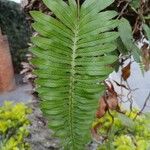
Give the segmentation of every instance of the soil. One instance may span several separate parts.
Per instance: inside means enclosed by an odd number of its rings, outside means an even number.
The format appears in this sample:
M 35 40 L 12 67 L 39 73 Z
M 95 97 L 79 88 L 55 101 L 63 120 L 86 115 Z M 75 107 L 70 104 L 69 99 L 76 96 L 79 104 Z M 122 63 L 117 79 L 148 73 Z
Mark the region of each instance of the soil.
M 44 118 L 40 109 L 39 108 L 38 102 L 37 100 L 33 100 L 33 102 L 28 104 L 32 109 L 32 113 L 29 117 L 29 118 L 31 122 L 31 126 L 29 128 L 30 136 L 25 140 L 31 145 L 31 149 L 34 150 L 58 150 L 60 147 L 60 141 L 52 136 L 52 132 L 47 126 L 47 122 L 45 118 Z

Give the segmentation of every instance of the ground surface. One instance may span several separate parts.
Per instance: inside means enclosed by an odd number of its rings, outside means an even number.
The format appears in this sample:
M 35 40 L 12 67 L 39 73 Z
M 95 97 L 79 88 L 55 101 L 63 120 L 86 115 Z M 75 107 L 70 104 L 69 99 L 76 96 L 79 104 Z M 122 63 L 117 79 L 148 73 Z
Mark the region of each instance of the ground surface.
M 6 101 L 20 102 L 27 103 L 31 102 L 33 98 L 32 93 L 32 87 L 30 83 L 23 83 L 22 81 L 22 77 L 20 75 L 16 75 L 16 88 L 12 91 L 7 92 L 3 93 L 0 93 L 0 106 L 3 105 L 3 102 Z
M 27 139 L 27 142 L 30 143 L 31 147 L 32 150 L 55 150 L 59 149 L 59 140 L 53 137 L 52 136 L 52 131 L 48 129 L 47 125 L 47 121 L 43 118 L 42 113 L 39 108 L 38 103 L 36 99 L 35 98 L 32 102 L 32 103 L 27 104 L 32 108 L 33 111 L 29 118 L 31 121 L 31 126 L 29 127 L 30 135 Z

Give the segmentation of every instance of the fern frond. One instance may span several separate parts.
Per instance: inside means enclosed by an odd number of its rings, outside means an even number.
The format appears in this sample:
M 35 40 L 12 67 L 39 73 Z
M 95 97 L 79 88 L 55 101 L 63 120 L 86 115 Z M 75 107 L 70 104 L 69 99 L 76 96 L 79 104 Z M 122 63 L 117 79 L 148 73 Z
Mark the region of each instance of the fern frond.
M 32 49 L 32 53 L 36 56 L 31 62 L 38 68 L 34 71 L 38 78 L 36 79 L 37 91 L 41 99 L 41 109 L 49 121 L 49 127 L 55 131 L 55 135 L 61 137 L 64 145 L 64 149 L 75 150 L 83 150 L 85 145 L 90 139 L 90 130 L 91 124 L 94 118 L 96 109 L 98 105 L 98 99 L 104 89 L 103 85 L 99 83 L 108 77 L 107 76 L 113 71 L 109 66 L 118 58 L 110 53 L 116 49 L 115 42 L 119 33 L 111 31 L 118 26 L 118 20 L 112 19 L 118 14 L 113 11 L 107 11 L 103 12 L 101 11 L 114 2 L 111 0 L 86 0 L 80 8 L 77 5 L 75 0 L 68 0 L 68 4 L 61 0 L 43 0 L 46 5 L 55 15 L 55 17 L 49 16 L 37 11 L 33 11 L 31 14 L 35 21 L 33 25 L 34 29 L 40 34 L 38 36 L 31 38 L 35 46 Z

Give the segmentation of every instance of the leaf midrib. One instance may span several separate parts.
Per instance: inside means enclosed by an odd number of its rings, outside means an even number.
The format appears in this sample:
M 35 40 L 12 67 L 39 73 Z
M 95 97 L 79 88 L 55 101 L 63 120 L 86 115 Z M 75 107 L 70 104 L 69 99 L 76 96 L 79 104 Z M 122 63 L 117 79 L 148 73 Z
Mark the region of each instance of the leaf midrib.
M 72 39 L 73 43 L 72 50 L 72 59 L 71 63 L 70 78 L 70 83 L 69 98 L 69 118 L 70 128 L 70 132 L 73 146 L 74 144 L 74 124 L 73 126 L 74 122 L 74 113 L 73 115 L 74 109 L 74 96 L 75 80 L 75 62 L 76 54 L 77 46 L 78 36 L 77 38 L 78 34 L 78 32 L 79 30 L 77 26 L 74 31 L 74 38 Z

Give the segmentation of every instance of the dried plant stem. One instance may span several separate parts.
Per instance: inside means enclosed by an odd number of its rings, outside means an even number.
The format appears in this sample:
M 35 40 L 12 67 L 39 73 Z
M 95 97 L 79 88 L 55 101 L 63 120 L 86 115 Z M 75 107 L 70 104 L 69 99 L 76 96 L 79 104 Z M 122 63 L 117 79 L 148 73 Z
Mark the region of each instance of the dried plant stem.
M 129 2 L 127 2 L 126 5 L 125 5 L 117 18 L 119 19 L 121 17 L 128 6 L 129 4 Z
M 139 114 L 140 115 L 142 113 L 146 106 L 148 101 L 150 100 L 150 91 L 146 99 L 142 108 L 136 115 L 134 119 L 135 120 Z
M 112 121 L 108 129 L 107 130 L 107 134 L 108 134 L 112 127 L 114 123 L 114 117 L 111 113 L 109 107 L 109 105 L 106 98 L 104 98 L 105 103 L 108 109 L 108 113 L 112 119 Z

